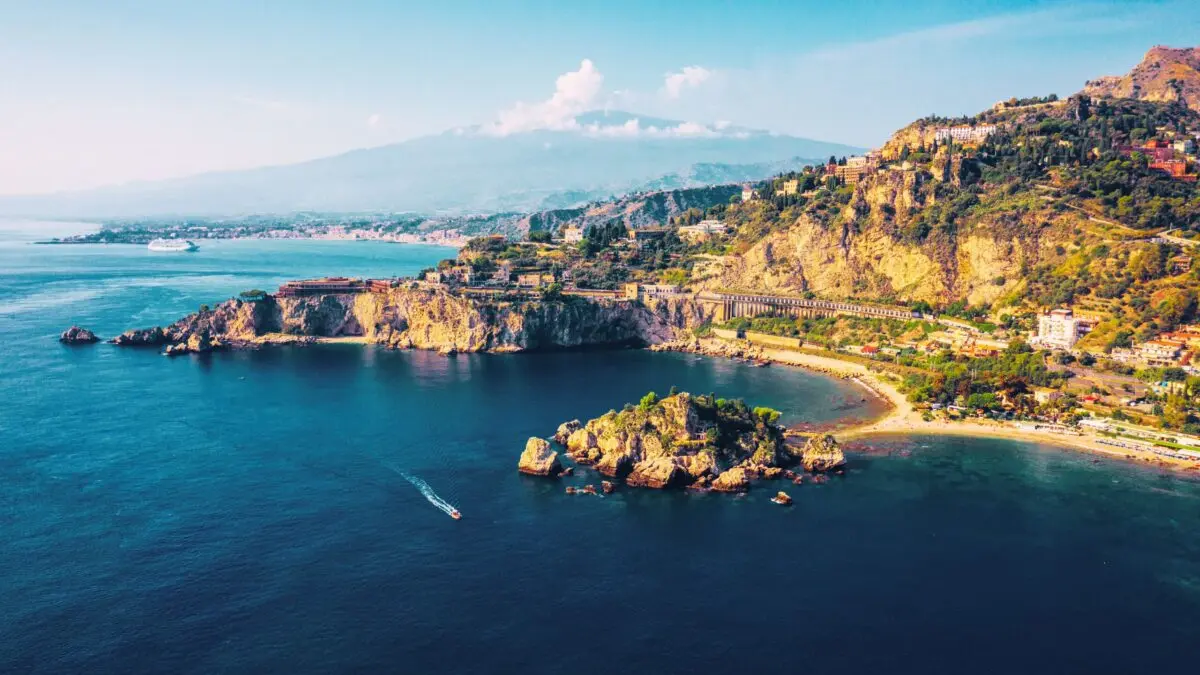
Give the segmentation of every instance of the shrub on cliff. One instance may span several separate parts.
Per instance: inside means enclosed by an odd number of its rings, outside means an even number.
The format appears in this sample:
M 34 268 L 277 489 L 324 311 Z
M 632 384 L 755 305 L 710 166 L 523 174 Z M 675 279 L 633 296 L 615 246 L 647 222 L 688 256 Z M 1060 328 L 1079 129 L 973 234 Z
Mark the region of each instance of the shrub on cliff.
M 651 391 L 642 398 L 639 403 L 639 410 L 644 411 L 642 412 L 648 411 L 658 403 L 659 399 L 655 392 Z
M 773 424 L 777 422 L 781 416 L 781 412 L 768 407 L 755 407 L 753 410 L 753 415 L 765 424 Z

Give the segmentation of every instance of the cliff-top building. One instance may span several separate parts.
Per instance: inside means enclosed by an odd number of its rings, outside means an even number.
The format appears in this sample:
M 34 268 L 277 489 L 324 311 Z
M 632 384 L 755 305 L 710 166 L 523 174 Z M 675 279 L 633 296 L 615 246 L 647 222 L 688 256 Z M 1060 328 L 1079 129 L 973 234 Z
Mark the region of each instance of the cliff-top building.
M 680 227 L 677 232 L 680 238 L 690 242 L 706 240 L 715 234 L 725 234 L 728 230 L 728 226 L 719 220 L 715 219 L 705 219 L 696 224 Z
M 973 144 L 981 142 L 997 131 L 997 127 L 993 124 L 975 126 L 965 125 L 938 128 L 935 132 L 935 140 L 939 142 L 945 142 L 949 140 L 964 144 Z

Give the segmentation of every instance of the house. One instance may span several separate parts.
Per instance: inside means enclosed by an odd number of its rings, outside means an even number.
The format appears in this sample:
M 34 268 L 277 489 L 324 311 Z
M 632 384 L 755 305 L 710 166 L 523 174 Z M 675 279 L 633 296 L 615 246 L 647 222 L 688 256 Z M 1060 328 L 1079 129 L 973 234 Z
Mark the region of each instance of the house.
M 1173 366 L 1178 364 L 1184 346 L 1181 342 L 1174 340 L 1158 339 L 1137 344 L 1134 349 L 1139 359 L 1151 366 Z
M 1194 154 L 1196 150 L 1196 145 L 1193 139 L 1188 138 L 1186 139 L 1176 140 L 1172 146 L 1174 151 L 1188 155 Z
M 1156 170 L 1163 171 L 1173 178 L 1177 179 L 1194 181 L 1197 175 L 1188 173 L 1188 163 L 1184 160 L 1169 159 L 1161 160 L 1157 160 L 1148 163 L 1148 168 Z
M 863 164 L 852 165 L 848 163 L 844 165 L 839 165 L 835 167 L 834 174 L 848 185 L 853 185 L 857 184 L 863 175 L 867 174 L 869 170 L 867 166 Z
M 1035 401 L 1040 405 L 1052 403 L 1059 400 L 1063 397 L 1063 393 L 1057 390 L 1044 387 L 1032 387 L 1032 391 Z
M 792 179 L 783 182 L 781 189 L 776 192 L 777 195 L 785 196 L 798 194 L 799 188 L 799 179 Z
M 865 345 L 860 350 L 862 354 L 866 355 L 871 356 L 875 355 L 879 353 L 879 348 L 875 346 L 869 345 Z
M 714 219 L 705 219 L 694 225 L 685 226 L 678 228 L 677 232 L 680 238 L 690 242 L 703 241 L 716 234 L 723 234 L 728 231 L 728 227 L 721 221 Z
M 1038 334 L 1031 341 L 1034 345 L 1054 349 L 1070 350 L 1079 339 L 1093 328 L 1091 323 L 1075 317 L 1071 309 L 1056 309 L 1039 317 Z
M 1168 260 L 1168 267 L 1173 274 L 1181 274 L 1190 271 L 1192 264 L 1192 260 L 1191 256 L 1182 255 L 1173 257 Z
M 385 293 L 399 286 L 399 281 L 395 279 L 368 279 L 366 282 L 366 288 L 369 292 L 376 293 Z
M 529 271 L 518 274 L 517 279 L 517 286 L 523 288 L 536 288 L 554 283 L 555 279 L 553 274 L 543 271 Z
M 1108 356 L 1114 362 L 1126 364 L 1135 364 L 1138 360 L 1138 355 L 1132 348 L 1113 348 Z
M 751 201 L 756 198 L 757 194 L 753 189 L 747 186 L 742 188 L 741 197 L 742 202 L 747 202 Z
M 582 241 L 584 237 L 584 233 L 582 228 L 575 226 L 567 226 L 562 229 L 562 239 L 564 243 L 571 244 L 578 243 Z
M 491 276 L 491 280 L 496 283 L 507 284 L 511 281 L 512 271 L 510 262 L 505 261 L 501 263 Z
M 658 241 L 665 237 L 669 230 L 661 227 L 648 227 L 630 230 L 629 239 L 636 247 L 641 248 L 653 241 Z

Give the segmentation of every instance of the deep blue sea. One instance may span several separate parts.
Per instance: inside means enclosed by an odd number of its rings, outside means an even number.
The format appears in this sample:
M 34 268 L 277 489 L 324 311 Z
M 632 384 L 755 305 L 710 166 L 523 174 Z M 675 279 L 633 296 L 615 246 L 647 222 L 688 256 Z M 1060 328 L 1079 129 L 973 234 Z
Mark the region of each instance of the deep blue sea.
M 529 435 L 548 436 L 563 419 L 590 417 L 671 385 L 777 406 L 790 421 L 825 422 L 868 413 L 854 387 L 795 370 L 633 350 L 444 357 L 347 345 L 165 358 L 151 351 L 57 344 L 57 333 L 76 322 L 106 337 L 128 328 L 160 324 L 249 288 L 272 288 L 285 279 L 330 274 L 386 276 L 411 273 L 453 253 L 450 249 L 380 243 L 289 241 L 208 242 L 195 254 L 162 254 L 131 246 L 34 246 L 28 241 L 84 226 L 10 223 L 0 228 L 0 672 L 10 673 L 1020 673 L 1100 673 L 1195 672 L 1200 654 L 1200 483 L 1179 475 L 1029 444 L 953 438 L 891 438 L 854 453 L 847 476 L 822 485 L 785 486 L 797 503 L 785 510 L 767 502 L 776 486 L 760 486 L 744 498 L 625 490 L 606 498 L 564 495 L 563 483 L 519 476 L 515 462 Z M 435 508 L 404 474 L 423 481 L 465 515 L 457 522 Z

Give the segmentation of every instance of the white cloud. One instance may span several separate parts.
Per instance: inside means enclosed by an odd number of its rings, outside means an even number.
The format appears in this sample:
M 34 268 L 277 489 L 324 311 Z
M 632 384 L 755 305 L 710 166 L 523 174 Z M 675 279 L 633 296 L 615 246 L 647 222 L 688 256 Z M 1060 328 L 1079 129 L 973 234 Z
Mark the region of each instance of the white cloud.
M 613 125 L 603 126 L 597 123 L 593 123 L 580 128 L 585 135 L 594 137 L 613 138 L 630 138 L 643 137 L 666 138 L 683 138 L 710 137 L 720 135 L 716 130 L 700 123 L 692 122 L 682 122 L 675 126 L 664 128 L 656 126 L 641 126 L 639 119 L 631 119 L 620 125 Z
M 578 70 L 566 73 L 558 77 L 554 94 L 547 100 L 530 104 L 519 102 L 509 109 L 500 113 L 498 121 L 483 128 L 483 132 L 502 136 L 510 134 L 541 129 L 562 130 L 578 128 L 575 116 L 594 107 L 602 86 L 604 78 L 590 59 L 583 59 Z
M 368 127 L 373 128 L 377 128 L 381 122 L 382 119 L 380 113 L 374 113 L 369 116 L 366 121 Z
M 665 76 L 663 89 L 667 97 L 671 99 L 677 99 L 686 88 L 698 87 L 712 77 L 713 71 L 700 66 L 685 66 L 680 72 L 668 73 Z
M 666 134 L 679 137 L 709 137 L 718 135 L 716 131 L 704 125 L 693 122 L 683 122 L 676 126 L 666 130 Z
M 597 123 L 594 123 L 584 126 L 582 130 L 587 135 L 597 137 L 636 137 L 649 130 L 641 127 L 639 119 L 631 119 L 620 125 L 611 125 L 603 126 Z

